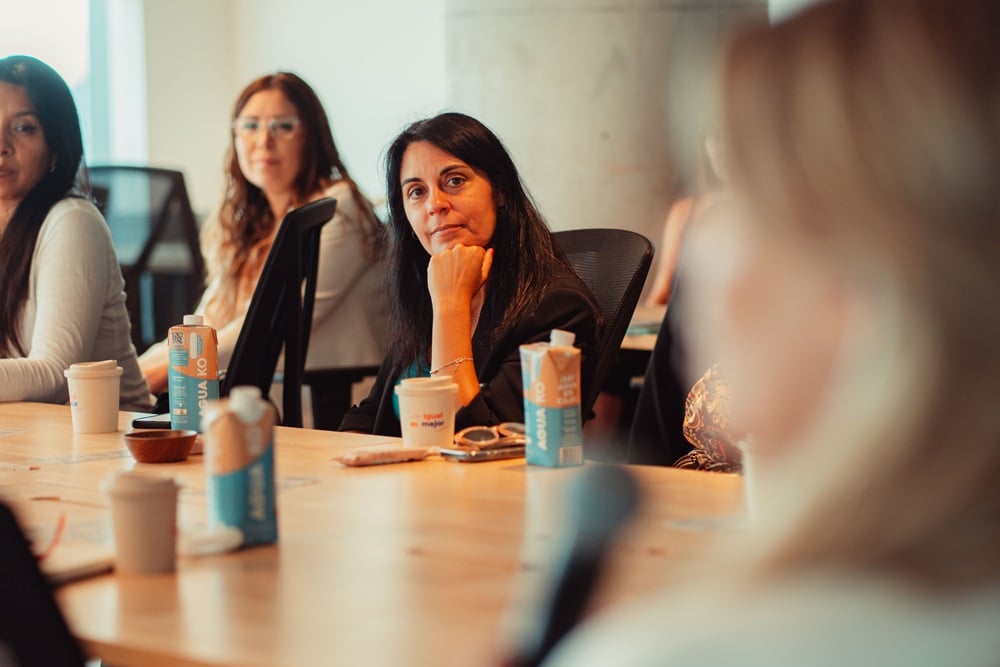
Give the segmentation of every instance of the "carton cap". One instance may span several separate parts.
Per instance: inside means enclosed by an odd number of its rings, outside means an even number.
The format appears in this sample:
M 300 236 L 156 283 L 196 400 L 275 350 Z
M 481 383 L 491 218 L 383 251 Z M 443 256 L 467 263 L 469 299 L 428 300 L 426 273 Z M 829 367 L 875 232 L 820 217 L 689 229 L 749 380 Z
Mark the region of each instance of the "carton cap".
M 258 420 L 263 412 L 263 409 L 260 389 L 255 386 L 237 386 L 230 391 L 229 398 L 229 407 L 230 411 L 236 414 L 245 422 L 254 422 Z
M 557 329 L 552 329 L 550 336 L 550 345 L 557 347 L 573 347 L 575 340 L 575 333 Z
M 204 325 L 204 316 L 197 314 L 189 314 L 183 316 L 183 325 Z

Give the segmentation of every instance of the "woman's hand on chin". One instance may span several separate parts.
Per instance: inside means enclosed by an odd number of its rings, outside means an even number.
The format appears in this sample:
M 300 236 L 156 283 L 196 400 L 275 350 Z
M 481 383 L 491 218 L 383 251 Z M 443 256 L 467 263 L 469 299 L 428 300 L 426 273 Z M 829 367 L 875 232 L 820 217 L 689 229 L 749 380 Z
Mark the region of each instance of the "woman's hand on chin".
M 477 246 L 467 246 L 459 244 L 431 256 L 428 268 L 428 288 L 434 308 L 445 305 L 469 307 L 475 295 L 486 282 L 491 268 L 494 251 Z

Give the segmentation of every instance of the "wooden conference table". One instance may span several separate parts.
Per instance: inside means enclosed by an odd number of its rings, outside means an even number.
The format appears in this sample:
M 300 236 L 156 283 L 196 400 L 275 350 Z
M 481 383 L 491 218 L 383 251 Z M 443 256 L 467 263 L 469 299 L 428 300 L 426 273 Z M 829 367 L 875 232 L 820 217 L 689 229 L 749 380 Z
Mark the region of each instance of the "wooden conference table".
M 630 321 L 630 325 L 621 345 L 621 349 L 625 351 L 636 351 L 648 353 L 653 350 L 659 330 L 666 313 L 666 306 L 651 306 L 641 305 L 636 308 Z
M 581 469 L 527 468 L 522 460 L 469 464 L 438 460 L 350 469 L 330 460 L 338 450 L 393 441 L 386 438 L 278 427 L 276 434 L 280 542 L 275 545 L 215 556 L 179 558 L 175 575 L 98 575 L 60 586 L 56 595 L 71 628 L 88 652 L 114 666 L 203 665 L 486 665 L 500 652 L 505 635 L 544 586 L 547 565 L 559 538 L 565 486 Z M 27 403 L 0 404 L 0 498 L 12 505 L 32 537 L 44 542 L 62 515 L 68 520 L 52 558 L 106 548 L 110 538 L 107 501 L 100 484 L 113 471 L 132 469 L 180 479 L 179 522 L 181 532 L 205 524 L 205 478 L 200 455 L 178 464 L 135 464 L 120 434 L 74 435 L 68 407 Z M 596 606 L 632 598 L 696 570 L 703 548 L 727 518 L 742 512 L 742 482 L 738 477 L 649 467 L 634 467 L 644 495 L 642 509 L 615 549 Z M 121 413 L 123 433 L 133 415 Z

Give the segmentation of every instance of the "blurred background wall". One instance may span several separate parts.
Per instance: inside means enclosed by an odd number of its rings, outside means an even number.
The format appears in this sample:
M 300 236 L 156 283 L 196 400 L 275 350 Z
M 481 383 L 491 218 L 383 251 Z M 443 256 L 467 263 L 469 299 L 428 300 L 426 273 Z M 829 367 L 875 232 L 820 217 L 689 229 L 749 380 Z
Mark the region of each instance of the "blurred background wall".
M 666 0 L 568 1 L 551 0 L 447 0 L 448 102 L 488 123 L 506 141 L 521 168 L 523 177 L 554 228 L 621 227 L 640 231 L 657 243 L 663 219 L 679 185 L 676 166 L 666 118 L 687 91 L 669 84 L 678 70 L 702 71 L 718 47 L 727 28 L 740 21 L 766 18 L 767 2 L 747 0 L 688 1 Z
M 282 69 L 296 71 L 315 87 L 328 111 L 341 152 L 361 187 L 374 199 L 382 198 L 381 157 L 388 142 L 407 122 L 450 108 L 480 117 L 506 141 L 530 189 L 555 228 L 613 226 L 635 229 L 658 241 L 660 225 L 679 186 L 678 155 L 668 133 L 668 119 L 678 105 L 698 101 L 707 66 L 730 27 L 746 20 L 767 20 L 769 9 L 779 16 L 803 3 L 798 0 L 703 0 L 319 0 L 35 0 L 50 19 L 38 36 L 20 24 L 17 41 L 0 39 L 0 51 L 35 53 L 63 71 L 79 65 L 80 56 L 60 56 L 56 29 L 83 32 L 89 42 L 89 68 L 72 83 L 80 101 L 90 162 L 146 163 L 183 169 L 196 213 L 203 216 L 219 203 L 231 105 L 240 88 L 258 75 Z
M 699 70 L 731 25 L 747 19 L 766 20 L 767 0 L 447 0 L 358 2 L 347 0 L 172 0 L 144 0 L 150 162 L 184 168 L 197 212 L 204 213 L 218 202 L 230 104 L 242 86 L 260 73 L 282 69 L 295 70 L 315 87 L 327 108 L 341 152 L 363 189 L 374 198 L 382 197 L 381 155 L 389 140 L 409 121 L 447 109 L 461 110 L 483 119 L 507 144 L 532 192 L 554 228 L 609 226 L 631 228 L 657 240 L 661 222 L 679 185 L 665 122 L 673 96 L 686 94 L 666 87 L 671 69 Z M 699 44 L 704 50 L 677 47 Z

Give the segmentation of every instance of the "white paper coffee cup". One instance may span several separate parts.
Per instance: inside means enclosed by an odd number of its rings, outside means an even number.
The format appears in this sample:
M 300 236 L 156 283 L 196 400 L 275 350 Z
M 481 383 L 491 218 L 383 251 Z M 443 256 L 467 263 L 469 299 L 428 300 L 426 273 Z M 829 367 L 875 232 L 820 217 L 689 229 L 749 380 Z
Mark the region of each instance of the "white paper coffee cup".
M 144 574 L 173 572 L 175 566 L 176 550 L 176 523 L 178 488 L 176 482 L 171 478 L 149 476 L 130 472 L 121 472 L 113 476 L 105 487 L 111 503 L 112 527 L 115 549 L 115 567 L 118 572 L 126 574 Z
M 405 379 L 394 388 L 398 399 L 403 447 L 448 447 L 453 444 L 455 415 L 458 390 L 458 386 L 448 377 L 440 378 L 413 378 Z
M 63 373 L 68 382 L 69 400 L 74 431 L 78 433 L 99 433 L 116 432 L 118 428 L 119 399 L 121 378 L 123 370 L 115 360 L 74 363 Z

